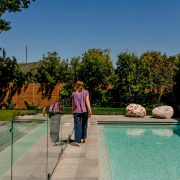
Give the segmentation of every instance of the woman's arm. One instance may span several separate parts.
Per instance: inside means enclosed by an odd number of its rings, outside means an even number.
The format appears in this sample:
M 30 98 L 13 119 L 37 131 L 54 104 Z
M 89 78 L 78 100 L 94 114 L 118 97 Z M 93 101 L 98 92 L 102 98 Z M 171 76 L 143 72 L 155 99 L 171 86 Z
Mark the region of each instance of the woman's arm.
M 74 100 L 72 97 L 72 111 L 73 113 L 73 108 Z
M 91 113 L 91 108 L 89 98 L 89 96 L 86 96 L 86 104 L 88 108 L 89 114 L 89 118 L 91 116 L 92 112 Z
M 45 114 L 46 107 L 44 107 L 43 110 L 42 114 L 43 112 L 43 116 L 45 116 L 46 112 Z

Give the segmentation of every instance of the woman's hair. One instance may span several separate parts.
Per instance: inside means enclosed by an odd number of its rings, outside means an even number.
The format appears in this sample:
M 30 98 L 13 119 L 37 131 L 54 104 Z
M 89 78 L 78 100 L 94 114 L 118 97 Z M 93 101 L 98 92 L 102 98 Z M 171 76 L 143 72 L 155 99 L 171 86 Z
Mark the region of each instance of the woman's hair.
M 77 81 L 75 85 L 74 86 L 74 91 L 78 91 L 77 90 L 80 92 L 84 89 L 84 85 L 83 81 Z

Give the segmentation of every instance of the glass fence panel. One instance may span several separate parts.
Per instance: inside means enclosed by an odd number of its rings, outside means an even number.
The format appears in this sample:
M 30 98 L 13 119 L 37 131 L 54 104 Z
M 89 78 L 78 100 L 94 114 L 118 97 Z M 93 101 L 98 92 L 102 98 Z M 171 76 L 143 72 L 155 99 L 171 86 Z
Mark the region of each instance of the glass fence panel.
M 49 180 L 53 173 L 67 145 L 70 141 L 71 136 L 73 132 L 74 122 L 72 114 L 62 112 L 61 114 L 50 112 L 48 106 L 44 114 L 42 110 L 29 110 L 25 111 L 21 110 L 13 110 L 13 115 L 15 116 L 10 115 L 13 120 L 6 123 L 0 126 L 0 180 L 5 180 L 10 179 L 17 180 L 42 180 Z
M 54 171 L 56 166 L 59 161 L 61 150 L 61 129 L 60 131 L 61 118 L 62 114 L 56 114 L 51 112 L 47 115 L 49 116 L 48 123 L 49 128 L 48 137 L 48 174 L 51 175 Z
M 68 114 L 67 117 L 68 115 L 69 123 L 68 128 L 70 139 L 70 143 L 71 145 L 75 145 L 74 140 L 74 118 L 72 114 Z M 72 140 L 73 138 L 73 142 Z
M 72 125 L 72 123 L 70 123 L 70 117 L 72 120 L 72 113 L 71 115 L 62 113 L 63 114 L 57 114 L 50 112 L 49 113 L 49 124 L 48 143 L 48 174 L 51 176 L 53 173 L 61 157 L 61 156 L 69 141 L 70 135 L 71 135 L 73 130 Z
M 66 146 L 69 139 L 69 116 L 65 114 L 62 118 L 61 121 L 61 136 L 62 150 L 64 150 Z
M 0 127 L 0 180 L 4 179 L 4 177 L 8 174 L 10 177 L 11 173 L 11 160 L 12 156 L 11 152 L 12 144 L 12 136 L 10 131 L 12 127 L 12 126 L 11 122 L 1 122 L 5 124 L 1 124 Z
M 47 141 L 47 115 L 45 116 L 44 117 L 42 113 L 37 113 L 33 114 L 27 115 L 22 116 L 17 119 L 13 121 L 13 129 L 14 127 L 13 136 L 13 174 L 12 172 L 13 179 L 21 179 L 36 180 L 46 179 L 47 175 Z

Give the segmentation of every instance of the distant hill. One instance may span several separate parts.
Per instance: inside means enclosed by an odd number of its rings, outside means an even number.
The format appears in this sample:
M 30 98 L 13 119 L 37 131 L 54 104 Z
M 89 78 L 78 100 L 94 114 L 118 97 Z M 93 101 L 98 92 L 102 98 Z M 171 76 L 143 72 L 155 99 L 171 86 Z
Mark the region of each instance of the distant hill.
M 34 62 L 30 63 L 23 63 L 19 64 L 22 70 L 27 71 L 31 68 L 36 66 L 36 68 L 39 64 L 39 62 Z

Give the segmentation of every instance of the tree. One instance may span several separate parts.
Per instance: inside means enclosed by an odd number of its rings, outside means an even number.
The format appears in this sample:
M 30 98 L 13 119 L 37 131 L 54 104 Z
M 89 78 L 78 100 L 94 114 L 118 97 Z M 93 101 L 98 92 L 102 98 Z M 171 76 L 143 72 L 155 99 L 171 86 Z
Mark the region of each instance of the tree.
M 117 83 L 114 89 L 118 92 L 116 98 L 117 100 L 119 95 L 119 101 L 123 102 L 122 105 L 126 105 L 126 104 L 131 102 L 138 103 L 144 106 L 160 104 L 162 95 L 168 92 L 172 91 L 173 86 L 174 84 L 174 80 L 176 65 L 174 58 L 165 56 L 166 54 L 161 55 L 161 52 L 152 51 L 144 53 L 138 58 L 134 53 L 130 53 L 127 51 L 118 55 L 118 59 L 116 71 L 116 74 L 118 77 Z
M 170 58 L 173 58 L 176 63 L 175 75 L 174 80 L 173 92 L 169 93 L 170 97 L 169 95 L 170 99 L 170 103 L 171 105 L 174 104 L 180 104 L 180 92 L 179 94 L 180 90 L 180 54 L 178 54 L 177 57 L 174 56 Z
M 77 82 L 78 78 L 79 80 L 78 73 L 80 66 L 80 56 L 76 57 L 71 58 L 70 67 L 70 80 L 69 78 L 70 82 L 70 83 L 74 83 Z
M 40 83 L 48 83 L 55 84 L 59 83 L 66 82 L 68 78 L 68 60 L 63 60 L 62 62 L 58 56 L 57 52 L 52 52 L 54 53 L 48 52 L 48 56 L 46 57 L 44 56 L 43 60 L 40 60 L 40 64 L 37 68 L 37 72 L 35 76 L 36 77 L 36 81 Z
M 26 72 L 22 71 L 20 67 L 17 62 L 16 58 L 14 56 L 13 59 L 0 57 L 0 76 L 1 82 L 2 84 L 6 84 L 11 82 L 18 83 L 25 83 L 26 81 Z
M 149 72 L 149 85 L 151 85 L 147 88 L 150 88 L 149 91 L 153 92 L 156 97 L 152 98 L 155 104 L 157 103 L 158 105 L 161 101 L 161 98 L 163 94 L 169 93 L 173 91 L 174 80 L 175 74 L 176 68 L 177 70 L 176 63 L 176 58 L 174 57 L 167 57 L 167 55 L 165 54 L 161 55 L 161 52 L 153 51 L 147 51 L 147 52 L 142 54 L 141 57 L 146 64 L 147 67 L 150 68 L 151 72 Z
M 91 49 L 89 50 L 83 54 L 82 59 L 78 72 L 78 77 L 85 83 L 89 90 L 91 96 L 92 91 L 96 88 L 106 88 L 109 83 L 111 83 L 111 77 L 114 72 L 113 62 L 112 61 L 110 57 L 110 50 L 106 49 L 107 50 L 95 49 Z
M 35 81 L 39 83 L 41 83 L 39 90 L 41 93 L 42 91 L 42 97 L 50 99 L 53 91 L 57 83 L 62 83 L 67 81 L 68 79 L 68 60 L 65 60 L 61 61 L 59 56 L 58 58 L 58 53 L 56 52 L 50 53 L 52 52 L 48 52 L 48 57 L 44 56 L 43 58 L 44 59 L 39 61 L 40 63 L 37 68 L 37 72 L 35 75 Z
M 115 95 L 115 99 L 119 100 L 121 103 L 122 101 L 121 106 L 123 106 L 128 103 L 130 102 L 137 101 L 136 98 L 141 91 L 141 88 L 138 76 L 136 75 L 140 73 L 139 71 L 138 64 L 138 58 L 135 52 L 131 53 L 127 51 L 124 52 L 121 52 L 118 56 L 118 60 L 116 64 L 117 66 L 116 70 L 115 71 L 117 77 L 117 81 L 115 85 L 115 89 L 116 91 Z
M 6 22 L 8 21 L 1 19 L 2 15 L 8 11 L 9 12 L 15 12 L 19 11 L 18 12 L 22 11 L 22 9 L 27 8 L 30 6 L 28 5 L 32 2 L 29 0 L 12 0 L 14 1 L 10 0 L 0 0 L 0 34 L 3 30 L 4 31 L 10 30 L 11 26 L 10 28 L 10 22 Z M 31 0 L 34 1 L 36 0 Z

